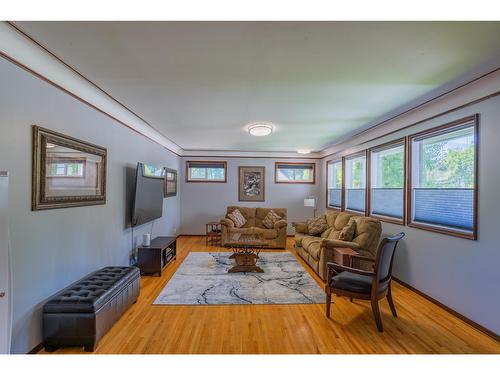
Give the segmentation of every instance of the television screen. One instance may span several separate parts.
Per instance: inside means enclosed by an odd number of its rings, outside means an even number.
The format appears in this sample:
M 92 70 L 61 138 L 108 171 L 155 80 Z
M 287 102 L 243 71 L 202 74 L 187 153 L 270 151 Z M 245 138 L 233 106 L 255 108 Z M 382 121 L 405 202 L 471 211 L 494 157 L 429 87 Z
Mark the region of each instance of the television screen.
M 134 200 L 132 212 L 132 226 L 137 226 L 154 220 L 162 216 L 163 200 L 164 191 L 163 193 L 164 176 L 163 168 L 159 168 L 143 163 L 138 163 L 136 171 L 136 180 Z

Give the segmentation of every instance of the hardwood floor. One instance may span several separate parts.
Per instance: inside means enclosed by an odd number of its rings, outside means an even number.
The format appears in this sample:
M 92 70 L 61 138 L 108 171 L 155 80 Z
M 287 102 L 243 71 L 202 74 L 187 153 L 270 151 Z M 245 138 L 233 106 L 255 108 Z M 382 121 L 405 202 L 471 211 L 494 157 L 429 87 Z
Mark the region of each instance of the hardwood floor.
M 377 331 L 368 301 L 359 301 L 333 297 L 331 320 L 325 319 L 325 304 L 281 305 L 222 305 L 200 306 L 168 306 L 152 305 L 153 301 L 190 251 L 222 251 L 226 249 L 206 246 L 204 237 L 191 237 L 178 238 L 178 259 L 168 266 L 161 277 L 141 277 L 141 294 L 137 303 L 131 307 L 100 342 L 95 353 L 208 353 L 219 354 L 224 353 L 249 354 L 268 353 L 272 354 L 293 353 L 299 354 L 312 353 L 500 353 L 500 344 L 493 339 L 415 293 L 397 283 L 393 284 L 393 294 L 399 318 L 393 318 L 386 301 L 381 301 L 381 309 L 385 332 L 381 333 Z M 63 348 L 54 353 L 84 353 L 83 348 Z M 293 240 L 288 238 L 288 247 L 294 255 Z M 301 262 L 316 280 L 323 286 L 319 279 L 305 264 Z

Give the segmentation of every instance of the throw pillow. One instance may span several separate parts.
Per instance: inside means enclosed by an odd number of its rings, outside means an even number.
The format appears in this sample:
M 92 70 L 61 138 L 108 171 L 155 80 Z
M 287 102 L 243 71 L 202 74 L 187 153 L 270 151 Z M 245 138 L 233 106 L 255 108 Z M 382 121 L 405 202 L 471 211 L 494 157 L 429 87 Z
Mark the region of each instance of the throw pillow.
M 324 215 L 318 217 L 310 219 L 307 221 L 308 225 L 308 231 L 310 235 L 317 235 L 325 231 L 328 227 L 326 220 Z
M 270 210 L 263 220 L 262 222 L 265 227 L 269 229 L 273 229 L 276 222 L 280 220 L 281 218 L 280 216 L 276 214 L 273 210 Z
M 227 214 L 228 218 L 232 220 L 237 228 L 242 227 L 247 221 L 238 209 L 236 209 L 231 212 L 233 213 Z
M 338 239 L 343 241 L 347 241 L 349 242 L 353 240 L 355 230 L 356 226 L 356 222 L 355 222 L 354 218 L 350 218 L 348 224 L 344 226 L 339 235 Z

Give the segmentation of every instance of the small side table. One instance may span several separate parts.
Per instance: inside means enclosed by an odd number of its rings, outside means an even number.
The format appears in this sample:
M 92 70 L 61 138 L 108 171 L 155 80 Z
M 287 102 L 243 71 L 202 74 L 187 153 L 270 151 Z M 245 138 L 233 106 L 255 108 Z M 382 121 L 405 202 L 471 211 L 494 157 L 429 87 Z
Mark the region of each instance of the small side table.
M 161 277 L 163 269 L 173 260 L 176 259 L 176 237 L 162 237 L 157 237 L 151 240 L 150 246 L 140 246 L 137 248 L 138 254 L 138 260 L 137 264 L 142 274 L 156 274 Z
M 215 246 L 220 244 L 221 242 L 221 226 L 220 222 L 210 222 L 206 224 L 206 244 L 209 245 Z
M 357 252 L 350 248 L 344 248 L 336 247 L 334 251 L 334 259 L 333 259 L 335 263 L 349 267 L 352 267 L 352 256 L 354 255 L 358 255 L 358 252 Z

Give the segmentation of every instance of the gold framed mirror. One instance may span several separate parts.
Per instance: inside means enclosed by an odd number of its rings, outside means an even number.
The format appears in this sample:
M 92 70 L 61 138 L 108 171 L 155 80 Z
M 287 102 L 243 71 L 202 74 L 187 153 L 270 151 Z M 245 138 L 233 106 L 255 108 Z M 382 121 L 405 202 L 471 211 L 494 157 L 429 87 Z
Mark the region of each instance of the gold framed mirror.
M 34 125 L 32 126 L 33 138 L 32 186 L 32 211 L 39 210 L 92 205 L 106 204 L 106 166 L 107 150 L 102 147 L 47 129 Z

